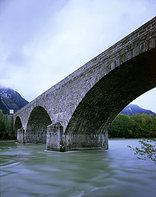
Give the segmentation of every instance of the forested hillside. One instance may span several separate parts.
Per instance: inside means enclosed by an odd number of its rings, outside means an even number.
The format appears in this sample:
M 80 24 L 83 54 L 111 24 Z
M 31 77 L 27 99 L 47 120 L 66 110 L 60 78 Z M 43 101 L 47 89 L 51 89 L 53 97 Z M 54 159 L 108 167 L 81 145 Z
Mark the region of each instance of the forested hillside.
M 113 121 L 109 127 L 108 129 L 109 137 L 116 137 L 135 138 L 152 138 L 156 137 L 156 116 L 154 115 L 140 114 L 136 114 L 132 116 L 127 115 L 119 114 Z

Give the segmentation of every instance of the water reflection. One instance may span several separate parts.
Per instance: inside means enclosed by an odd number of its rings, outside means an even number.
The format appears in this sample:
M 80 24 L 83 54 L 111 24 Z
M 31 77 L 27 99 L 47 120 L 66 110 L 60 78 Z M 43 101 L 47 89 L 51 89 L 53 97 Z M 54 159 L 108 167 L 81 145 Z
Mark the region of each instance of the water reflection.
M 155 186 L 156 182 L 156 166 L 151 160 L 143 161 L 139 160 L 134 156 L 133 151 L 130 151 L 127 145 L 134 145 L 138 144 L 138 140 L 110 140 L 109 151 L 94 151 L 72 152 L 68 152 L 64 153 L 60 152 L 53 152 L 45 151 L 45 145 L 37 145 L 27 144 L 23 145 L 12 142 L 0 142 L 0 196 L 11 197 L 9 196 L 22 197 L 35 196 L 74 197 L 81 197 L 79 196 L 88 197 L 92 196 L 113 197 L 132 197 L 130 196 L 144 197 L 149 196 L 154 197 L 156 192 Z

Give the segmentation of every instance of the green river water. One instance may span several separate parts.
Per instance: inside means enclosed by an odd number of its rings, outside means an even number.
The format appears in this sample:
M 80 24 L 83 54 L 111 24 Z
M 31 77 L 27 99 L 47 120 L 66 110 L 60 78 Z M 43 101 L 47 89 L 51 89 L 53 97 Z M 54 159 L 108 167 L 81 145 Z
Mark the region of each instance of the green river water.
M 109 151 L 87 151 L 67 152 L 63 153 L 61 152 L 45 151 L 45 145 L 26 144 L 22 145 L 15 142 L 0 142 L 0 197 L 58 197 L 156 197 L 156 164 L 150 160 L 138 160 L 134 154 L 127 146 L 130 145 L 134 147 L 138 145 L 138 140 L 121 140 L 109 140 Z

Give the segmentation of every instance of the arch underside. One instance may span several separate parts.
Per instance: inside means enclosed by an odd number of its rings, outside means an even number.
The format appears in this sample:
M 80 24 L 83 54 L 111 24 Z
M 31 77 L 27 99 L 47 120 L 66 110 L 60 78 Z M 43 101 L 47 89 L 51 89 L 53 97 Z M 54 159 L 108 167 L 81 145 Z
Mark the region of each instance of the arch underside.
M 46 139 L 47 127 L 50 123 L 51 125 L 51 120 L 47 112 L 43 107 L 38 106 L 34 108 L 31 113 L 28 122 L 25 137 L 25 142 L 34 143 L 46 143 Z
M 21 120 L 19 116 L 17 116 L 15 122 L 15 129 L 17 137 L 17 142 L 22 143 L 23 143 L 23 137 L 24 131 Z
M 112 121 L 121 110 L 131 102 L 139 96 L 151 89 L 156 87 L 156 49 L 153 49 L 144 53 L 132 59 L 121 65 L 109 73 L 105 76 L 97 83 L 93 87 L 86 95 L 80 103 L 73 114 L 66 129 L 65 134 L 91 134 L 104 133 L 107 128 Z
M 18 115 L 15 121 L 15 130 L 17 130 L 23 127 L 22 126 L 21 120 L 19 116 Z

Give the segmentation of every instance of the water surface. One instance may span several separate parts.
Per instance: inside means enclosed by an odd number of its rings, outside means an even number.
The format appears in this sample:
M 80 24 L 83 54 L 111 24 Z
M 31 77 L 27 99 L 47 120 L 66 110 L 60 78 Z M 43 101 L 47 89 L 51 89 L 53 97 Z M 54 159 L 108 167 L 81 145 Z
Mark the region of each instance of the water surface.
M 13 142 L 0 142 L 0 197 L 31 197 L 29 196 L 46 197 L 156 197 L 156 165 L 150 160 L 143 161 L 137 159 L 133 152 L 126 146 L 129 145 L 134 146 L 138 145 L 138 140 L 109 140 L 109 151 L 96 151 L 68 152 L 64 153 L 58 152 L 51 152 L 45 151 L 45 145 L 25 144 L 24 145 Z

